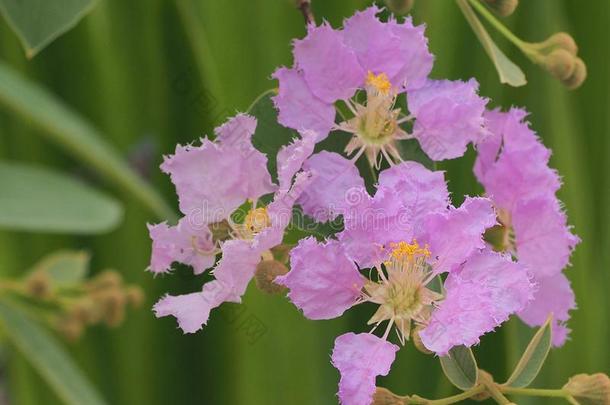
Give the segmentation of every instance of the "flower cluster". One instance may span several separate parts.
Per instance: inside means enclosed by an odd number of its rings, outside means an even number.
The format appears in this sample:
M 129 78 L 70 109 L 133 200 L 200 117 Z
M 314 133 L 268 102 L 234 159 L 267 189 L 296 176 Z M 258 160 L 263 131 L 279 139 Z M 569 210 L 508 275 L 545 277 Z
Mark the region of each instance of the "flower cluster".
M 324 238 L 305 237 L 289 247 L 289 271 L 273 280 L 288 291 L 288 299 L 310 319 L 335 319 L 357 304 L 374 307 L 367 333 L 345 333 L 336 339 L 331 362 L 340 371 L 339 398 L 346 405 L 371 404 L 377 376 L 388 374 L 399 346 L 391 340 L 403 345 L 413 337 L 435 355 L 444 356 L 456 345 L 472 346 L 515 313 L 529 325 L 541 325 L 551 313 L 555 315 L 554 342 L 561 345 L 566 340 L 568 311 L 574 307 L 574 298 L 563 270 L 578 239 L 572 235 L 555 194 L 560 184 L 557 174 L 547 166 L 550 153 L 523 121 L 525 112 L 515 109 L 505 112 L 486 110 L 487 100 L 479 95 L 477 81 L 434 80 L 428 77 L 433 63 L 422 26 L 414 26 L 411 20 L 378 19 L 379 9 L 373 6 L 347 19 L 340 30 L 327 25 L 309 25 L 306 38 L 294 41 L 294 67 L 280 67 L 272 76 L 280 82 L 274 101 L 280 124 L 298 131 L 299 136 L 276 152 L 277 172 L 269 173 L 267 157 L 252 145 L 257 119 L 241 113 L 216 129 L 216 140 L 202 139 L 200 145 L 179 146 L 161 165 L 176 187 L 182 219 L 175 225 L 159 224 L 148 227 L 153 243 L 150 271 L 156 274 L 169 272 L 174 261 L 190 266 L 197 275 L 209 269 L 214 277 L 200 291 L 180 296 L 165 295 L 153 308 L 157 316 L 174 315 L 184 333 L 193 333 L 207 323 L 211 310 L 225 302 L 239 302 L 261 261 L 275 260 L 271 250 L 281 246 L 295 207 L 318 223 L 342 218 L 342 229 Z M 401 156 L 401 143 L 415 138 L 429 158 L 436 161 L 461 157 L 471 143 L 478 151 L 474 174 L 485 187 L 485 196 L 466 197 L 460 205 L 452 203 L 443 171 L 433 170 Z M 314 151 L 315 145 L 329 136 L 338 137 L 348 135 L 351 139 L 343 151 Z M 363 178 L 355 162 L 364 155 L 378 176 L 373 185 Z M 504 239 L 499 249 L 486 241 L 486 233 L 500 227 Z

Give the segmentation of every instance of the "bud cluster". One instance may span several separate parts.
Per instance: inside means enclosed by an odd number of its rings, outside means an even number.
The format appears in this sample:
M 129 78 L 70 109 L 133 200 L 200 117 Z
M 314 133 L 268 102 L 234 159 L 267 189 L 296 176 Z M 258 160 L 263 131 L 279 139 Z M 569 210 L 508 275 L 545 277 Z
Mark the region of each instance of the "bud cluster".
M 563 32 L 559 32 L 552 35 L 544 41 L 537 43 L 528 44 L 534 52 L 531 56 L 534 61 L 540 65 L 569 89 L 576 89 L 583 83 L 587 76 L 587 68 L 584 62 L 578 55 L 578 47 L 574 39 L 570 34 Z

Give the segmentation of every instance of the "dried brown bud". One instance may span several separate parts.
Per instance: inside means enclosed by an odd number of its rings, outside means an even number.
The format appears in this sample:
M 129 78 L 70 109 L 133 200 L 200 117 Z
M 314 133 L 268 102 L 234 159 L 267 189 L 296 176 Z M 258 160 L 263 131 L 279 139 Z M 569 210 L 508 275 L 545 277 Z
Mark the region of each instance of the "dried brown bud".
M 137 286 L 129 286 L 126 291 L 126 296 L 127 300 L 131 306 L 135 308 L 139 308 L 143 303 L 145 298 L 143 290 Z
M 87 324 L 93 324 L 100 320 L 99 309 L 96 308 L 92 300 L 87 297 L 84 297 L 76 302 L 72 307 L 69 312 L 71 317 L 73 317 L 82 323 Z
M 556 49 L 546 56 L 544 63 L 545 68 L 556 78 L 562 81 L 566 80 L 572 76 L 575 69 L 576 61 L 576 57 L 566 50 L 559 48 L 561 49 Z
M 587 76 L 587 68 L 583 60 L 579 58 L 576 58 L 574 68 L 572 74 L 561 82 L 569 89 L 572 90 L 580 87 L 585 80 Z
M 390 391 L 382 387 L 377 387 L 373 397 L 372 405 L 402 405 L 406 402 L 402 398 L 394 394 Z
M 502 17 L 506 17 L 512 15 L 519 3 L 519 0 L 484 0 L 493 12 Z
M 103 318 L 107 325 L 112 327 L 117 326 L 123 322 L 125 315 L 126 294 L 118 289 L 110 290 L 99 296 L 101 306 L 103 310 Z
M 602 373 L 598 373 L 593 375 L 583 374 L 576 375 L 570 378 L 567 384 L 563 387 L 571 396 L 570 400 L 573 404 L 582 405 L 610 405 L 610 378 L 606 375 Z
M 93 286 L 98 289 L 115 288 L 122 286 L 122 277 L 117 271 L 111 270 L 105 270 L 94 277 L 92 281 Z
M 385 0 L 386 5 L 391 12 L 398 15 L 402 15 L 406 14 L 410 11 L 414 4 L 415 0 Z
M 274 279 L 278 276 L 286 274 L 288 271 L 287 267 L 282 263 L 275 260 L 263 260 L 258 264 L 255 275 L 256 284 L 259 289 L 269 294 L 279 294 L 284 292 L 286 288 L 275 283 Z
M 43 271 L 36 271 L 28 277 L 25 283 L 25 289 L 27 294 L 34 298 L 41 299 L 49 299 L 52 295 L 52 282 L 47 273 Z

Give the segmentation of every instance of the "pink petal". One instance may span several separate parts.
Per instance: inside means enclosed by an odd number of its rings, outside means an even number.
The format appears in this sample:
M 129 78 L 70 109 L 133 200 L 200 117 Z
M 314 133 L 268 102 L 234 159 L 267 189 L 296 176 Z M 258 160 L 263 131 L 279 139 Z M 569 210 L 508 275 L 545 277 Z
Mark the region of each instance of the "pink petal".
M 487 100 L 478 95 L 478 84 L 476 80 L 472 79 L 467 82 L 443 80 L 439 81 L 429 80 L 425 86 L 417 90 L 411 91 L 407 94 L 409 111 L 416 117 L 413 133 L 428 156 L 434 160 L 440 160 L 456 158 L 461 156 L 465 153 L 467 145 L 471 142 L 477 143 L 485 133 L 483 129 L 485 107 Z
M 384 376 L 388 374 L 399 347 L 372 334 L 366 333 L 357 334 L 347 333 L 336 338 L 332 356 L 332 363 L 339 371 L 341 375 L 338 396 L 342 405 L 370 405 L 376 388 L 376 376 Z
M 310 90 L 320 99 L 328 103 L 333 103 L 338 100 L 350 98 L 363 83 L 366 73 L 359 64 L 355 54 L 343 41 L 343 33 L 334 29 L 325 23 L 317 27 L 312 25 L 308 25 L 308 35 L 303 39 L 294 41 L 294 55 L 297 68 L 303 71 L 304 77 Z
M 512 213 L 512 222 L 516 238 L 516 244 L 519 261 L 527 266 L 532 274 L 538 278 L 548 277 L 560 273 L 569 263 L 569 258 L 579 239 L 574 235 L 570 231 L 565 214 L 561 209 L 557 200 L 553 197 L 542 197 L 527 201 L 518 203 Z
M 523 309 L 532 298 L 534 288 L 524 267 L 512 261 L 510 257 L 489 251 L 484 251 L 471 256 L 459 272 L 451 273 L 445 282 L 446 296 L 437 309 L 433 313 L 427 327 L 419 333 L 425 347 L 439 355 L 444 355 L 453 347 L 459 345 L 471 346 L 478 343 L 480 336 L 491 331 L 505 321 L 510 315 Z
M 304 213 L 321 222 L 333 220 L 338 216 L 345 213 L 348 207 L 346 199 L 347 194 L 351 189 L 364 187 L 364 182 L 354 162 L 334 152 L 321 151 L 308 159 L 303 166 L 304 170 L 311 171 L 313 178 L 308 188 L 304 190 L 298 201 L 302 208 Z
M 486 198 L 474 197 L 467 197 L 463 204 L 458 208 L 452 208 L 444 213 L 433 213 L 424 219 L 423 227 L 419 230 L 418 241 L 429 244 L 429 249 L 436 260 L 432 263 L 436 273 L 451 271 L 465 261 L 475 250 L 484 248 L 485 246 L 482 236 L 486 229 L 496 224 L 496 216 L 490 200 Z
M 245 292 L 250 281 L 254 275 L 257 266 L 261 258 L 261 250 L 254 247 L 250 241 L 244 240 L 230 240 L 223 243 L 222 248 L 222 258 L 214 270 L 213 273 L 217 281 L 222 283 L 227 299 L 233 302 L 241 303 L 241 297 Z
M 280 68 L 273 74 L 273 78 L 279 81 L 279 94 L 273 98 L 275 106 L 279 110 L 278 121 L 284 126 L 298 130 L 310 130 L 315 131 L 318 135 L 318 141 L 326 138 L 335 122 L 335 108 L 332 103 L 324 102 L 312 94 L 303 77 L 303 74 L 295 69 Z
M 317 139 L 317 134 L 311 131 L 304 131 L 301 138 L 293 140 L 291 144 L 284 146 L 279 150 L 277 155 L 278 179 L 281 191 L 286 192 L 291 187 L 292 181 L 296 173 L 303 168 L 303 164 L 313 152 Z
M 157 274 L 170 272 L 172 263 L 177 262 L 192 266 L 195 274 L 199 274 L 214 265 L 215 259 L 215 255 L 213 252 L 215 248 L 211 233 L 207 225 L 196 227 L 192 225 L 186 217 L 183 217 L 176 226 L 168 226 L 165 222 L 155 225 L 148 225 L 149 233 L 152 240 L 152 250 L 150 267 L 150 271 Z
M 393 83 L 400 83 L 408 91 L 422 87 L 426 82 L 428 76 L 432 69 L 434 59 L 433 55 L 429 52 L 427 39 L 424 34 L 425 30 L 425 25 L 414 26 L 411 17 L 407 16 L 401 25 L 391 18 L 388 23 L 392 28 L 394 34 L 400 38 L 400 46 L 393 54 L 398 55 L 403 64 L 401 70 L 390 78 Z
M 562 346 L 567 339 L 569 331 L 564 325 L 570 318 L 569 311 L 575 309 L 576 305 L 574 293 L 567 278 L 562 272 L 551 277 L 539 279 L 535 279 L 537 283 L 537 290 L 534 295 L 534 299 L 524 309 L 519 312 L 519 317 L 527 324 L 532 327 L 543 325 L 551 313 L 553 314 L 553 346 Z
M 360 274 L 355 264 L 346 257 L 339 242 L 331 240 L 321 244 L 311 237 L 300 241 L 290 254 L 291 271 L 285 275 L 275 278 L 276 282 L 289 288 L 288 296 L 293 303 L 303 311 L 304 315 L 310 319 L 331 319 L 339 316 L 356 303 L 365 280 Z

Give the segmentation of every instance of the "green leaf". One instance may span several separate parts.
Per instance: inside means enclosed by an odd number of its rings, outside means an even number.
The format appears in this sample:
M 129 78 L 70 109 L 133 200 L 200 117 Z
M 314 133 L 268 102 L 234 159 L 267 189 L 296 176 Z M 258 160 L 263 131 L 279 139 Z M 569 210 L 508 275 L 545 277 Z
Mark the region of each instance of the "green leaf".
M 87 186 L 60 173 L 47 169 L 15 163 L 0 162 L 0 182 L 2 189 L 0 196 L 0 227 L 16 230 L 43 232 L 53 232 L 91 234 L 106 232 L 117 226 L 122 218 L 123 211 L 121 205 L 115 200 Z
M 26 52 L 28 58 L 32 57 L 52 41 L 76 25 L 96 4 L 98 0 L 0 0 L 0 11 L 8 23 L 18 36 Z
M 450 350 L 447 356 L 440 357 L 440 361 L 443 372 L 453 385 L 462 390 L 465 391 L 475 386 L 478 381 L 478 368 L 475 357 L 470 348 L 463 346 L 456 346 Z
M 30 272 L 45 272 L 50 278 L 56 287 L 68 287 L 80 283 L 87 275 L 89 268 L 90 257 L 88 253 L 81 251 L 59 250 L 46 256 L 34 265 Z
M 54 337 L 32 320 L 28 314 L 11 303 L 3 299 L 0 303 L 0 320 L 2 328 L 9 339 L 23 356 L 28 360 L 41 376 L 65 403 L 71 405 L 102 405 L 106 403 L 73 361 L 69 354 L 61 347 Z
M 499 76 L 501 83 L 505 83 L 515 87 L 524 86 L 527 82 L 526 77 L 522 70 L 501 51 L 490 36 L 466 0 L 458 0 L 457 3 L 474 32 L 481 43 L 484 49 L 494 64 Z
M 50 92 L 25 78 L 5 64 L 0 62 L 0 104 L 34 125 L 41 130 L 40 134 L 68 150 L 73 155 L 127 191 L 149 208 L 161 219 L 175 220 L 176 216 L 172 209 L 168 207 L 162 197 L 129 167 L 117 153 L 112 146 L 105 141 L 103 135 L 86 120 L 72 110 Z
M 528 345 L 513 372 L 504 385 L 518 388 L 527 387 L 536 377 L 540 371 L 545 361 L 550 349 L 552 341 L 552 330 L 551 325 L 552 317 L 549 317 L 543 326 L 540 327 Z

